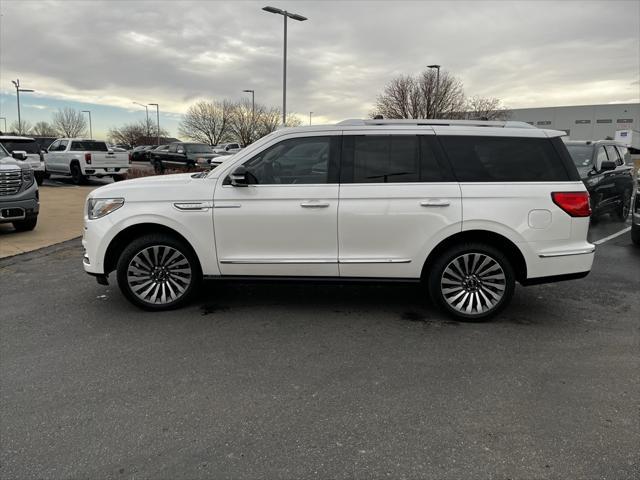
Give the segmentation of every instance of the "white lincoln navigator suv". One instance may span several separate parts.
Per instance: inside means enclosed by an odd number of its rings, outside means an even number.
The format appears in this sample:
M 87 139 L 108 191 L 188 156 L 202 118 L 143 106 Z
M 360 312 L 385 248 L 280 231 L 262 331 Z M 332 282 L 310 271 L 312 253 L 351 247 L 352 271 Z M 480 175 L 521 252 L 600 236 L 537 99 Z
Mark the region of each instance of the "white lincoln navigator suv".
M 590 211 L 588 194 L 560 137 L 564 132 L 538 129 L 519 122 L 487 122 L 428 120 L 350 120 L 334 125 L 283 129 L 267 135 L 209 172 L 150 177 L 111 184 L 92 191 L 88 196 L 83 240 L 85 270 L 106 285 L 109 273 L 115 271 L 120 289 L 131 302 L 145 309 L 162 310 L 184 304 L 204 279 L 287 279 L 357 281 L 422 281 L 435 304 L 458 319 L 483 320 L 497 313 L 510 302 L 516 282 L 526 285 L 585 277 L 591 269 L 595 247 L 586 241 Z

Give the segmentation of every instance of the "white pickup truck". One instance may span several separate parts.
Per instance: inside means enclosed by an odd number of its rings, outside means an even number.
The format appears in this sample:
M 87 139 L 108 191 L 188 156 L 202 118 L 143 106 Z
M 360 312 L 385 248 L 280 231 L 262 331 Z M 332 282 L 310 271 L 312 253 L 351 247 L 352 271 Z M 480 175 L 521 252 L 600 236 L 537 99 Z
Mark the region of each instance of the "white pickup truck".
M 70 175 L 74 183 L 79 184 L 85 183 L 89 176 L 103 177 L 108 176 L 112 177 L 115 182 L 125 179 L 129 166 L 129 156 L 127 152 L 114 152 L 105 142 L 78 138 L 62 138 L 55 140 L 45 151 L 44 157 L 46 174 Z

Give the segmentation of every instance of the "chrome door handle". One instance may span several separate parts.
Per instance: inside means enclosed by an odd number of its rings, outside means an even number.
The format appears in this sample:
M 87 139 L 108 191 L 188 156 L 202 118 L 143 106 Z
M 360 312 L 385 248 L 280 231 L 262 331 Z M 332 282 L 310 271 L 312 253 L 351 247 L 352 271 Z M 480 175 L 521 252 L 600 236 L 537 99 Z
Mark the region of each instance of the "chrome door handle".
M 304 202 L 299 205 L 303 208 L 326 208 L 330 206 L 330 204 L 325 202 Z
M 424 207 L 442 207 L 449 206 L 450 202 L 447 200 L 426 200 L 420 202 L 420 205 Z

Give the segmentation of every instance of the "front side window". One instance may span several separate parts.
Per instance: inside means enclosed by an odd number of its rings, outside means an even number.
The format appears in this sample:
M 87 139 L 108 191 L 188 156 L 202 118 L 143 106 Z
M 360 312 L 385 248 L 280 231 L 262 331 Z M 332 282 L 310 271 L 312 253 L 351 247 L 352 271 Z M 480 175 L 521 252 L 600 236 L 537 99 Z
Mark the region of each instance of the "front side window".
M 608 158 L 604 147 L 599 147 L 597 151 L 597 157 L 596 155 L 597 165 L 600 166 L 601 165 L 603 161 L 608 161 Z
M 51 151 L 58 151 L 59 145 L 60 145 L 60 141 L 55 140 L 49 147 L 48 150 Z
M 613 145 L 606 145 L 606 150 L 610 161 L 614 161 L 618 166 L 622 165 L 623 163 L 622 159 L 619 156 L 617 151 Z
M 248 183 L 262 185 L 289 184 L 321 184 L 328 183 L 329 161 L 332 148 L 331 137 L 327 136 L 296 138 L 283 141 L 265 150 L 245 163 L 244 166 L 247 170 Z
M 545 138 L 496 137 L 488 136 L 439 136 L 440 140 L 449 159 L 457 179 L 462 182 L 505 182 L 564 181 L 569 180 L 569 175 L 560 156 L 551 141 Z
M 62 140 L 60 143 L 59 148 L 58 146 L 58 151 L 65 151 L 68 144 L 68 141 L 66 140 Z
M 579 168 L 593 167 L 593 146 L 584 144 L 577 144 L 573 145 L 569 144 L 570 145 L 566 145 L 575 166 Z

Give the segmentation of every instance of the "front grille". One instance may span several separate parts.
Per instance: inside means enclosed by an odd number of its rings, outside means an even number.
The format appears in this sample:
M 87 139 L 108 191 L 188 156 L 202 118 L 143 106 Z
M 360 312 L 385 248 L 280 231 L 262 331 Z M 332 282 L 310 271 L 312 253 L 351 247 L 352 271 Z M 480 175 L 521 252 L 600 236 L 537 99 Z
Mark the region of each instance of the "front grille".
M 0 172 L 0 196 L 4 196 L 13 195 L 19 192 L 22 185 L 22 174 L 21 170 L 14 170 L 8 171 Z

